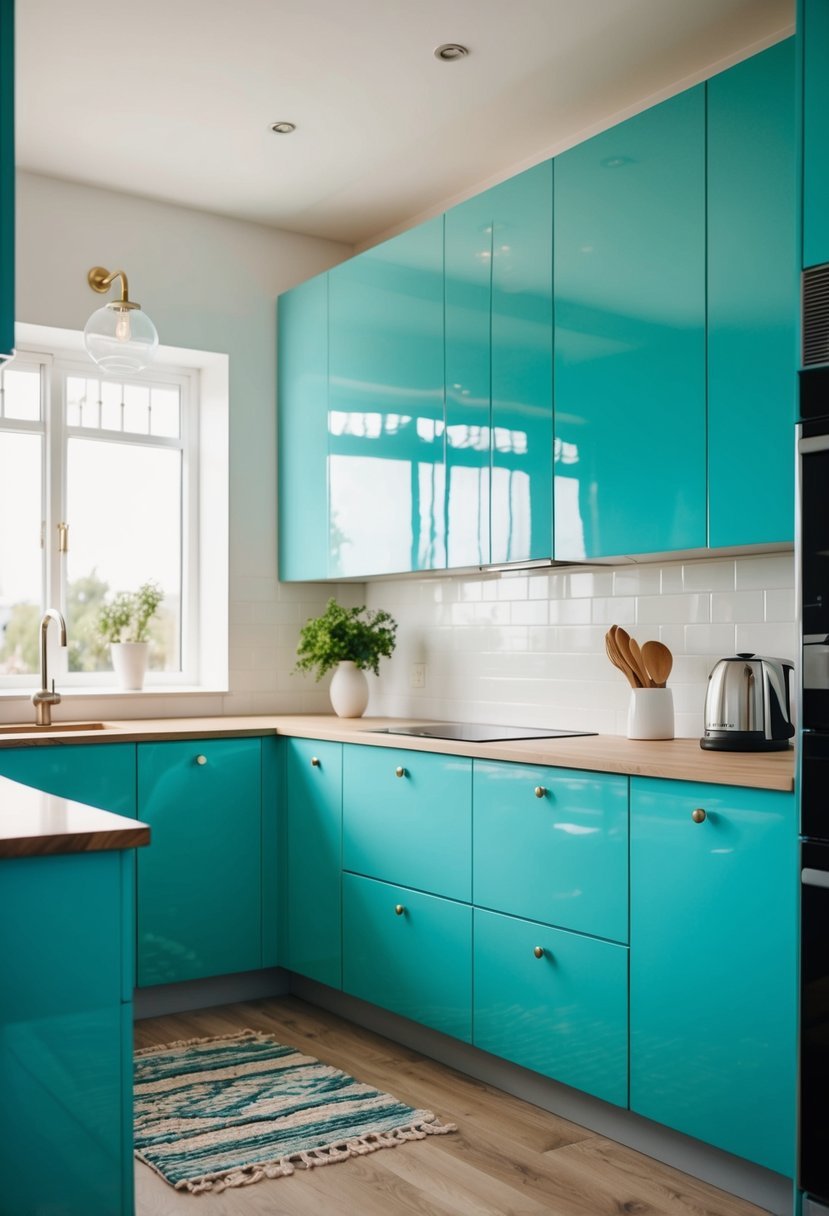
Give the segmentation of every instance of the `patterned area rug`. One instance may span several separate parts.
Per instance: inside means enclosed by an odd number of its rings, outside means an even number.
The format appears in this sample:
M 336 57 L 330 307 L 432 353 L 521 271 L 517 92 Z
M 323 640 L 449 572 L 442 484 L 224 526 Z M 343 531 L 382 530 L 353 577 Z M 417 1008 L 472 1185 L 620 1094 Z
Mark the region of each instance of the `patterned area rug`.
M 260 1032 L 246 1030 L 234 1035 L 185 1041 L 135 1052 L 135 1155 L 175 1188 L 192 1192 L 219 1191 L 293 1173 L 295 1169 L 326 1165 L 431 1135 L 456 1131 L 455 1125 L 441 1123 L 431 1111 L 415 1109 Z

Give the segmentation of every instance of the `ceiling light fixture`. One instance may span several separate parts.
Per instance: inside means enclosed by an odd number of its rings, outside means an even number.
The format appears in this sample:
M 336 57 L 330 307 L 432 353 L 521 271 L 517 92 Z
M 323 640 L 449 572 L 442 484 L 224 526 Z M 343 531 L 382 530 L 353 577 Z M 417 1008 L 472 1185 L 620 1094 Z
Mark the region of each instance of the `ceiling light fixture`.
M 100 265 L 89 270 L 87 278 L 89 286 L 95 291 L 102 294 L 108 291 L 116 279 L 121 278 L 121 298 L 107 303 L 91 315 L 84 328 L 84 343 L 89 356 L 107 373 L 133 373 L 141 370 L 153 360 L 158 344 L 158 335 L 154 324 L 140 306 L 128 298 L 128 280 L 124 271 L 110 272 Z
M 469 49 L 461 44 L 453 43 L 445 43 L 435 48 L 434 55 L 437 59 L 446 62 L 453 62 L 464 58 L 469 55 Z
M 270 130 L 275 133 L 280 134 L 288 134 L 293 133 L 296 129 L 296 124 L 288 121 L 278 121 L 270 124 Z

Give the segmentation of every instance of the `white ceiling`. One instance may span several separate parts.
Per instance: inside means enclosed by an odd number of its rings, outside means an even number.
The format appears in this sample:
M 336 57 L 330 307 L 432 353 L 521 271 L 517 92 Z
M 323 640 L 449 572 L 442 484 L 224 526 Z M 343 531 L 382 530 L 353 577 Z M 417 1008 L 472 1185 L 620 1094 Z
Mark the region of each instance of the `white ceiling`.
M 544 157 L 649 97 L 792 29 L 795 0 L 439 0 L 71 0 L 18 0 L 18 165 L 25 169 L 195 207 L 357 245 Z M 450 40 L 468 45 L 470 58 L 450 64 L 435 60 L 433 48 Z M 275 119 L 296 122 L 295 134 L 277 137 L 268 128 Z

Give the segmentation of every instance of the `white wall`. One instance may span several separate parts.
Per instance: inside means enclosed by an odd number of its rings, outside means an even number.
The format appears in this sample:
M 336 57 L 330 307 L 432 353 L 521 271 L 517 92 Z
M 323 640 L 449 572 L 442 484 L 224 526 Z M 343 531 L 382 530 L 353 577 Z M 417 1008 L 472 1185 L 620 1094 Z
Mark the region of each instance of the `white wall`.
M 17 321 L 80 330 L 100 301 L 87 286 L 87 271 L 96 264 L 127 271 L 132 294 L 155 320 L 163 344 L 228 353 L 230 363 L 230 695 L 219 700 L 180 697 L 119 699 L 104 710 L 85 703 L 82 712 L 89 715 L 146 716 L 211 712 L 239 713 L 326 708 L 327 697 L 304 677 L 290 677 L 299 625 L 311 614 L 320 611 L 332 589 L 326 586 L 281 587 L 276 577 L 275 301 L 279 293 L 350 256 L 349 246 L 32 174 L 17 174 Z M 346 588 L 341 598 L 352 603 L 361 589 Z M 6 707 L 4 717 L 19 718 L 19 704 Z M 63 706 L 57 716 L 75 716 Z
M 702 713 L 708 674 L 717 658 L 743 651 L 794 659 L 796 646 L 793 553 L 699 561 L 602 567 L 448 579 L 374 582 L 368 586 L 368 605 L 388 609 L 399 623 L 398 646 L 392 660 L 382 660 L 379 679 L 371 678 L 370 714 L 597 730 L 603 733 L 625 734 L 629 689 L 623 675 L 610 665 L 604 650 L 604 635 L 611 624 L 620 624 L 641 643 L 653 637 L 667 643 L 675 657 L 671 679 L 678 737 L 698 737 L 702 731 Z M 416 692 L 408 686 L 413 662 L 426 662 L 426 685 Z

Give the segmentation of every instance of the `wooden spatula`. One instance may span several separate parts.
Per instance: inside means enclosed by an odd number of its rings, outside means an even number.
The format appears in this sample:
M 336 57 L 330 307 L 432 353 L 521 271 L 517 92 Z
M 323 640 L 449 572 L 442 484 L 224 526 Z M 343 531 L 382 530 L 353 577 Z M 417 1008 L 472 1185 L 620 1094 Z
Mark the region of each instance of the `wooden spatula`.
M 655 687 L 665 687 L 673 665 L 673 656 L 668 647 L 659 641 L 646 641 L 642 648 L 642 654 L 647 671 Z

